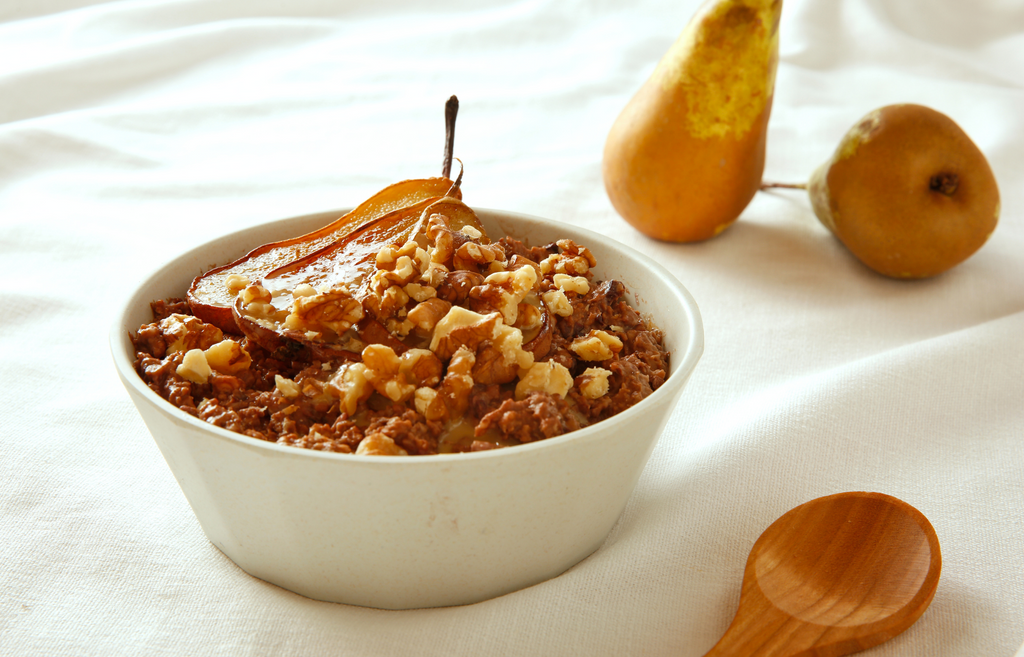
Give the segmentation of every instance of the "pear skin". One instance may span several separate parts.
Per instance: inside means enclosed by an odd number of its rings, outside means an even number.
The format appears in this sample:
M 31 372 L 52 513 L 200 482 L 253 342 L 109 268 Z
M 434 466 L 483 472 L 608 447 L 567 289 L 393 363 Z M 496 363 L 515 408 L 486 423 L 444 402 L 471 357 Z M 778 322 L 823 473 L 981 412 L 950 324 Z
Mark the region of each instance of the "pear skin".
M 808 182 L 808 192 L 815 215 L 856 257 L 873 270 L 889 277 L 916 279 L 938 275 L 967 259 L 985 243 L 997 225 L 1001 202 L 996 179 L 985 156 L 964 131 L 948 116 L 922 105 L 902 104 L 875 109 L 855 124 L 841 140 L 833 156 L 816 170 Z
M 630 224 L 649 237 L 672 242 L 695 242 L 716 236 L 736 220 L 759 188 L 764 166 L 767 126 L 771 109 L 778 56 L 778 26 L 783 0 L 710 0 L 702 6 L 638 92 L 625 107 L 610 130 L 603 154 L 603 176 L 608 196 L 616 211 Z

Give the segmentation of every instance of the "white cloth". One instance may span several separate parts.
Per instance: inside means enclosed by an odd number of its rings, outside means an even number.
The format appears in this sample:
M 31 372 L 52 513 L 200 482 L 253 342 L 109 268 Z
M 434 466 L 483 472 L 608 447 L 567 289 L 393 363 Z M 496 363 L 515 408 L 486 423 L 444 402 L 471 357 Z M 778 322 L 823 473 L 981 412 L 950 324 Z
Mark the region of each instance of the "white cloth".
M 893 494 L 922 510 L 938 531 L 945 563 L 934 602 L 917 624 L 870 655 L 1011 656 L 1024 642 L 1024 116 L 1024 6 L 1011 0 L 786 0 L 765 178 L 799 182 L 828 157 L 844 131 L 869 110 L 895 102 L 924 103 L 953 117 L 987 154 L 1001 186 L 1003 217 L 987 246 L 948 274 L 918 283 L 887 280 L 863 268 L 817 223 L 802 192 L 759 193 L 735 226 L 705 244 L 673 245 L 648 241 L 614 214 L 602 187 L 600 160 L 607 128 L 696 10 L 697 1 L 412 1 L 122 0 L 0 2 L 0 385 L 6 408 L 0 426 L 0 655 L 704 655 L 728 625 L 737 605 L 743 564 L 754 539 L 779 515 L 810 498 L 852 489 Z M 460 608 L 389 612 L 312 601 L 251 578 L 210 545 L 113 371 L 106 340 L 113 311 L 145 272 L 208 238 L 274 218 L 354 205 L 390 182 L 440 172 L 444 100 L 455 92 L 461 101 L 455 153 L 466 165 L 464 193 L 470 205 L 519 211 L 590 227 L 651 254 L 688 286 L 703 311 L 707 349 L 619 524 L 598 552 L 559 578 L 498 599 Z

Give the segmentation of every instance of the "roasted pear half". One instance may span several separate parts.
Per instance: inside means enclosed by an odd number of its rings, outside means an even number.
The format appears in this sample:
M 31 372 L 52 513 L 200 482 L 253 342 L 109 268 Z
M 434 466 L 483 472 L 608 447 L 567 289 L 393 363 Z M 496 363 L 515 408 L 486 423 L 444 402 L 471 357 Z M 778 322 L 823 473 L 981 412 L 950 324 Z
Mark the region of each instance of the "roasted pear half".
M 461 192 L 457 185 L 446 176 L 433 178 L 404 180 L 384 188 L 352 210 L 331 223 L 315 231 L 290 239 L 262 245 L 235 261 L 208 271 L 194 280 L 187 294 L 187 300 L 194 315 L 226 332 L 239 333 L 231 310 L 237 294 L 248 285 L 257 282 L 272 271 L 328 247 L 363 226 L 395 213 L 412 208 L 417 218 L 424 204 L 449 195 L 461 199 Z

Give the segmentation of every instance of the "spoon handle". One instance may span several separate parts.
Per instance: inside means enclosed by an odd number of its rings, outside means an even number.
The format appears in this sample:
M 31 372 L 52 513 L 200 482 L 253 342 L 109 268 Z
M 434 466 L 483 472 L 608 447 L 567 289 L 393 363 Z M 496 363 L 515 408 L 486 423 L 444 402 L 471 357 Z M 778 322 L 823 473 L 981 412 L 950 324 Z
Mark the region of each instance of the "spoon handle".
M 793 635 L 800 632 L 802 628 L 801 624 L 792 622 L 793 618 L 777 609 L 761 596 L 745 591 L 741 601 L 740 608 L 726 632 L 705 657 L 787 657 L 798 653 L 794 650 Z

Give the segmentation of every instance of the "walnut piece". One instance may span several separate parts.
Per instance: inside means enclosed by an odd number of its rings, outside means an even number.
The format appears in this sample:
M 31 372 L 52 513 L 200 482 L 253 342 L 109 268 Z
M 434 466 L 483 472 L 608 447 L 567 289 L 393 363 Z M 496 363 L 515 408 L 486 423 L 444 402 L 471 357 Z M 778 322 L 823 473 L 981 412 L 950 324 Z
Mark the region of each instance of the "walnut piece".
M 567 274 L 555 274 L 552 278 L 555 287 L 564 292 L 574 292 L 580 295 L 584 295 L 588 293 L 590 288 L 589 282 L 585 277 L 579 276 L 571 276 Z
M 473 288 L 484 283 L 484 275 L 474 271 L 454 271 L 446 273 L 440 283 L 436 286 L 439 297 L 454 304 L 463 304 L 468 298 Z
M 445 406 L 453 418 L 461 417 L 469 405 L 469 397 L 474 385 L 472 373 L 476 358 L 474 353 L 464 346 L 460 346 L 451 357 L 446 375 L 442 381 L 440 388 Z
M 297 398 L 301 392 L 297 383 L 293 380 L 285 377 L 279 374 L 275 374 L 275 387 L 282 396 L 289 400 Z
M 426 270 L 421 276 L 421 281 L 430 287 L 436 290 L 445 280 L 446 276 L 449 272 L 447 267 L 440 263 L 435 262 L 431 260 Z
M 460 229 L 460 232 L 475 240 L 479 240 L 484 236 L 478 229 L 473 226 L 467 224 Z
M 366 365 L 360 362 L 344 362 L 335 373 L 328 382 L 327 391 L 333 396 L 339 399 L 341 409 L 350 417 L 355 415 L 359 401 L 366 401 L 374 391 L 374 386 L 367 380 L 366 373 L 367 369 Z
M 427 270 L 430 262 L 427 252 L 423 249 L 414 240 L 410 240 L 400 247 L 389 245 L 384 246 L 377 254 L 375 263 L 380 275 L 375 279 L 382 283 L 383 287 L 394 286 L 403 286 L 416 280 Z
M 530 368 L 520 379 L 516 386 L 515 393 L 516 399 L 522 399 L 534 392 L 543 392 L 564 398 L 573 384 L 573 377 L 567 368 L 559 363 L 550 360 L 542 362 L 534 363 Z
M 200 384 L 206 384 L 212 372 L 202 349 L 196 349 L 191 349 L 185 353 L 182 362 L 176 369 L 176 373 L 183 378 L 193 383 Z
M 588 335 L 574 340 L 570 348 L 579 358 L 585 361 L 604 361 L 613 358 L 623 347 L 622 341 L 616 336 L 602 330 L 592 330 Z
M 525 266 L 513 271 L 501 271 L 488 275 L 484 281 L 484 285 L 475 287 L 470 292 L 470 297 L 476 299 L 484 301 L 492 308 L 501 313 L 505 324 L 510 326 L 516 323 L 518 316 L 519 305 L 537 285 L 538 279 L 536 272 L 532 267 Z
M 167 355 L 194 349 L 204 350 L 223 340 L 223 332 L 218 327 L 204 322 L 198 318 L 190 315 L 172 314 L 158 322 L 157 326 L 162 333 L 167 346 L 166 351 Z
M 418 302 L 423 302 L 437 296 L 437 292 L 436 288 L 428 285 L 423 285 L 415 283 L 410 283 L 404 286 L 403 290 L 411 300 Z
M 587 248 L 578 246 L 572 240 L 564 239 L 556 242 L 560 252 L 550 256 L 539 263 L 543 275 L 558 274 L 565 274 L 571 276 L 582 276 L 588 273 L 592 267 L 596 266 L 596 259 Z
M 444 403 L 444 397 L 439 393 L 437 389 L 429 387 L 421 387 L 416 390 L 414 394 L 414 405 L 418 413 L 422 415 L 429 421 L 437 421 L 446 419 L 448 415 L 447 409 Z
M 248 286 L 238 293 L 245 311 L 249 315 L 258 319 L 276 319 L 278 314 L 278 310 L 272 303 L 272 296 L 271 292 L 262 286 L 257 284 L 253 284 Z
M 518 306 L 517 319 L 514 325 L 522 331 L 530 331 L 539 328 L 543 321 L 543 313 L 540 308 L 532 303 L 520 303 Z
M 422 349 L 409 349 L 399 356 L 389 347 L 384 345 L 369 345 L 362 352 L 363 363 L 366 367 L 364 376 L 377 392 L 396 402 L 407 401 L 418 387 L 438 385 L 443 371 L 443 364 L 432 352 Z
M 211 368 L 223 374 L 235 374 L 249 368 L 252 362 L 251 356 L 237 341 L 230 339 L 225 339 L 206 349 L 204 353 L 207 362 Z
M 306 332 L 321 332 L 328 329 L 340 335 L 344 333 L 363 318 L 362 304 L 353 297 L 346 286 L 337 286 L 326 291 L 306 296 L 294 297 L 292 310 L 283 323 L 283 329 Z
M 379 320 L 397 316 L 401 316 L 410 300 L 409 296 L 402 287 L 396 286 L 392 286 L 385 289 L 384 292 L 376 297 L 377 303 L 377 312 Z
M 249 304 L 255 302 L 270 303 L 272 296 L 269 290 L 258 284 L 254 284 L 246 287 L 239 293 L 242 298 L 242 303 L 247 306 Z
M 450 302 L 434 297 L 421 302 L 409 311 L 407 318 L 413 325 L 413 329 L 423 336 L 430 335 L 439 321 L 448 313 L 452 306 Z
M 449 227 L 448 220 L 443 214 L 435 213 L 428 217 L 426 232 L 428 239 L 432 246 L 430 250 L 430 262 L 444 265 L 451 261 L 457 248 L 469 238 L 465 235 L 457 236 Z
M 478 271 L 481 267 L 485 269 L 494 261 L 505 261 L 505 250 L 498 245 L 482 245 L 472 241 L 467 241 L 457 248 L 453 256 L 453 265 L 455 270 L 461 270 Z
M 359 444 L 355 452 L 356 455 L 393 456 L 407 456 L 408 452 L 396 445 L 393 439 L 382 433 L 371 433 L 364 438 Z
M 233 273 L 226 276 L 223 282 L 226 288 L 235 296 L 236 294 L 251 284 L 248 278 L 239 274 Z
M 425 386 L 432 387 L 438 385 L 444 372 L 444 365 L 430 350 L 414 348 L 405 351 L 399 359 L 400 363 L 399 371 L 408 381 L 416 386 Z
M 575 381 L 576 386 L 584 397 L 588 399 L 596 399 L 605 395 L 609 389 L 608 377 L 612 374 L 609 370 L 597 367 L 592 367 L 586 369 Z
M 542 293 L 541 297 L 546 307 L 552 314 L 565 317 L 570 316 L 574 313 L 572 306 L 564 292 L 560 288 Z
M 428 254 L 413 239 L 398 247 L 387 245 L 378 251 L 375 262 L 377 269 L 370 277 L 370 295 L 366 303 L 381 321 L 394 317 L 402 317 L 411 298 L 421 301 L 436 295 L 436 291 L 416 283 L 429 268 L 430 262 Z
M 498 328 L 501 324 L 501 316 L 498 312 L 482 315 L 458 306 L 452 306 L 446 315 L 436 324 L 430 344 L 430 350 L 443 360 L 450 358 L 460 346 L 466 346 L 474 352 L 482 342 L 495 339 L 498 333 Z

